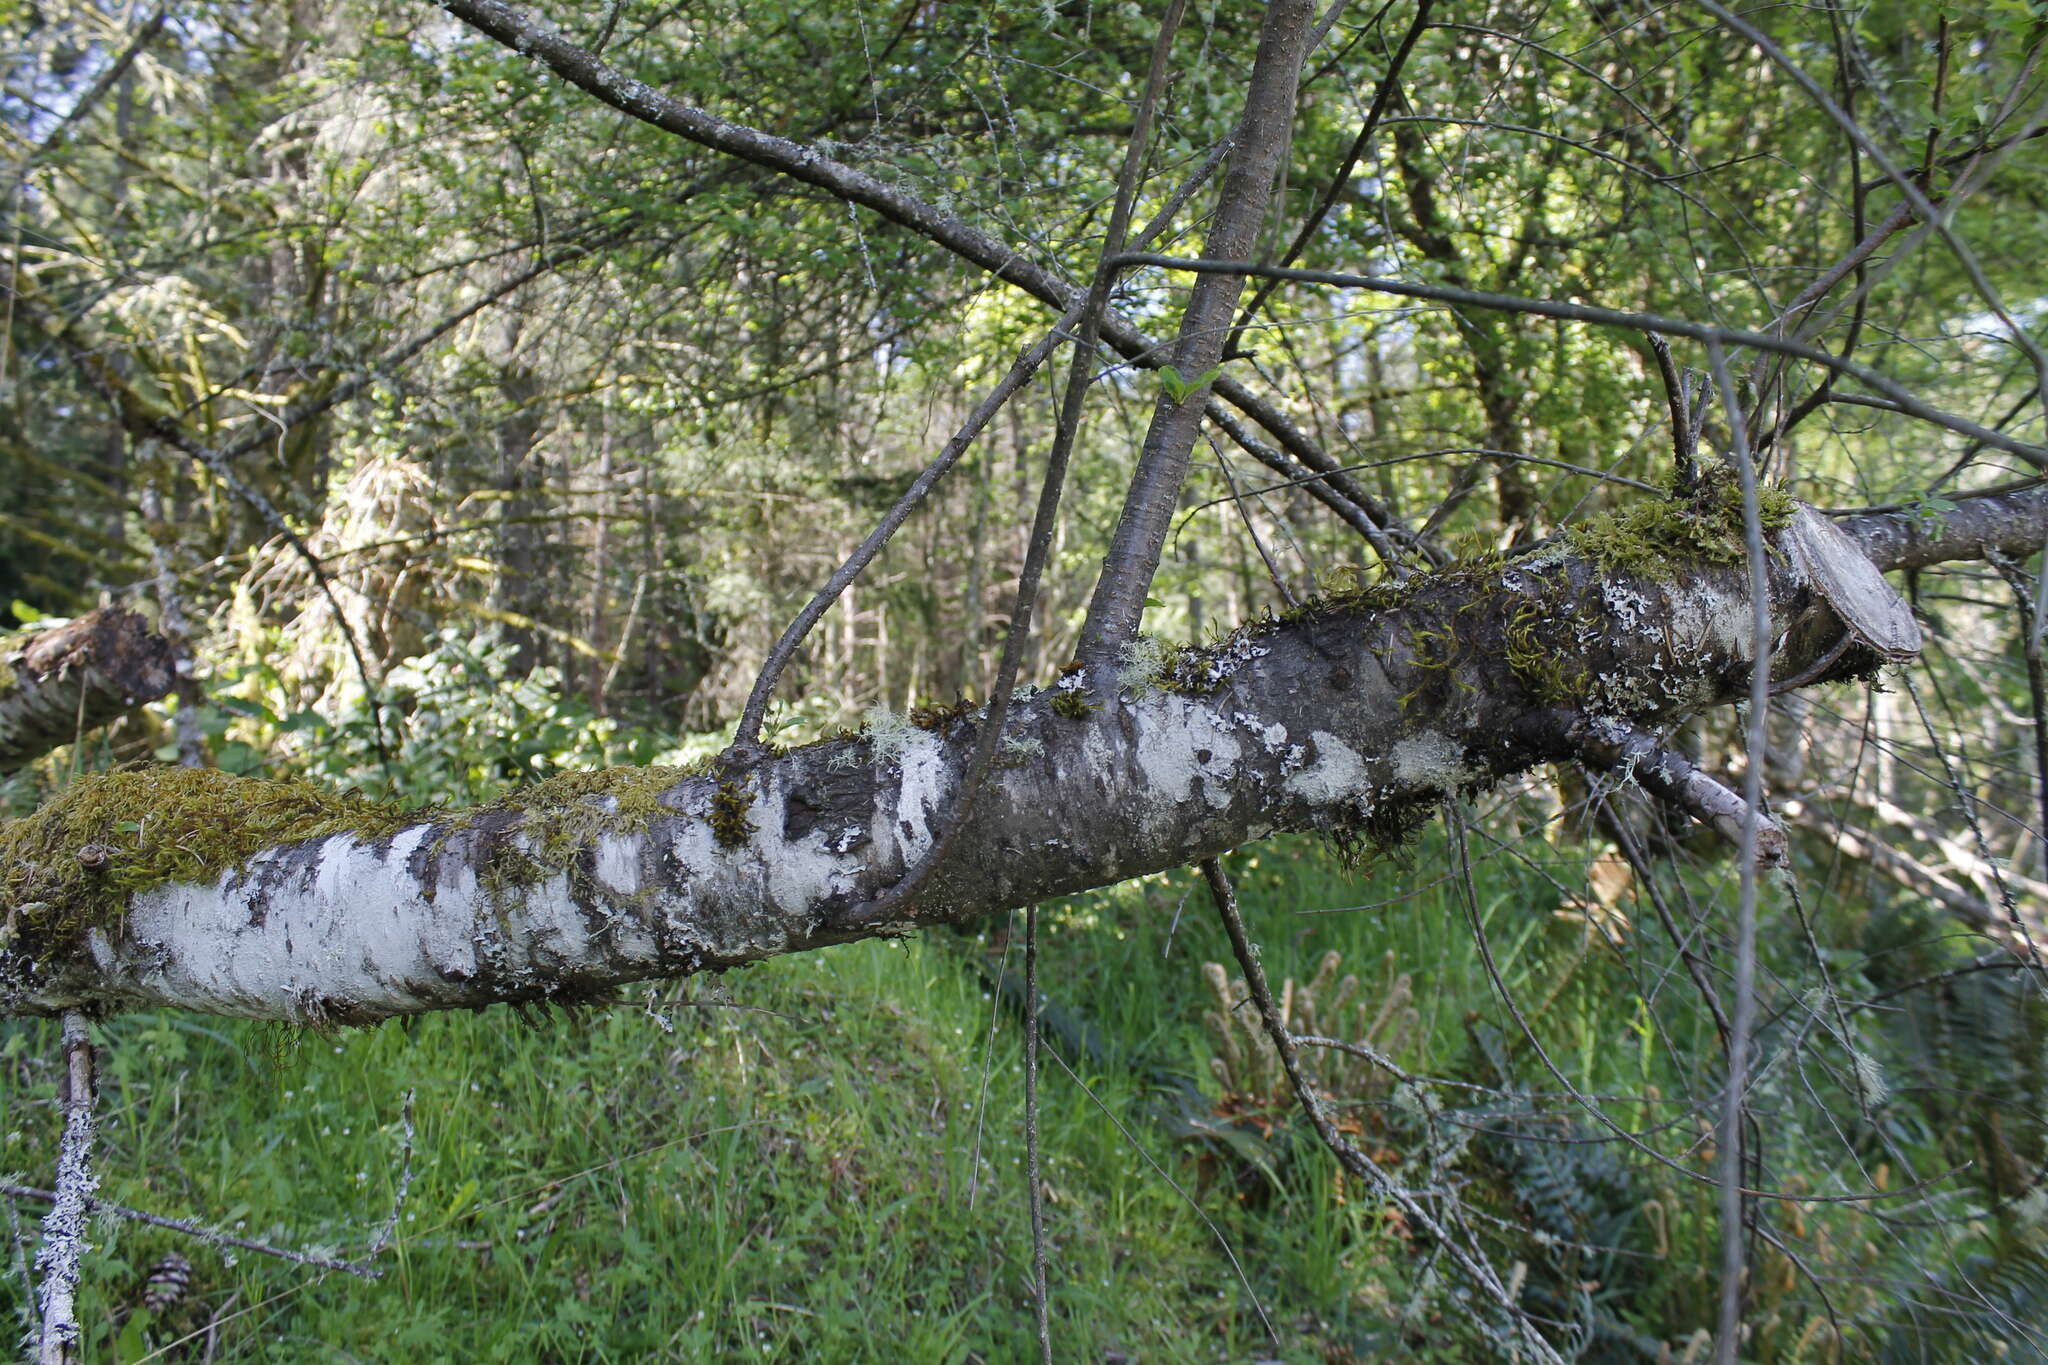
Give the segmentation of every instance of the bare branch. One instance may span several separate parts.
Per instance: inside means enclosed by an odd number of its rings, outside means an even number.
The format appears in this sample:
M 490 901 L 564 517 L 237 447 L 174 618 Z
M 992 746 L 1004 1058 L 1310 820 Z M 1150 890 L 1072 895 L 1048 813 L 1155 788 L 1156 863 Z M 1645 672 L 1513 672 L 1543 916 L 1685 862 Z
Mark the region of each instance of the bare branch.
M 1933 408 L 1887 376 L 1857 362 L 1807 345 L 1759 332 L 1579 304 L 1338 272 L 1260 266 L 1251 262 L 1181 258 L 1145 253 L 1130 253 L 1119 263 L 1185 271 L 1258 275 L 1419 298 L 1456 305 L 1539 315 L 1596 325 L 1658 332 L 1726 346 L 1750 347 L 1794 356 L 1854 377 L 1894 401 L 1901 412 L 1969 436 L 1987 446 L 2015 454 L 2038 467 L 2048 468 L 2048 449 L 2022 442 L 1962 417 Z
M 1162 388 L 1082 629 L 1080 656 L 1087 661 L 1102 661 L 1136 634 L 1208 399 L 1209 386 L 1220 370 L 1231 331 L 1230 318 L 1245 282 L 1242 274 L 1210 273 L 1197 280 L 1182 316 L 1171 367 L 1179 382 Z M 1246 257 L 1254 250 L 1291 137 L 1300 69 L 1313 28 L 1314 10 L 1308 0 L 1275 0 L 1268 6 L 1234 148 L 1205 247 L 1211 257 Z
M 1574 757 L 1611 775 L 1632 780 L 1646 791 L 1706 824 L 1735 848 L 1744 848 L 1743 827 L 1752 810 L 1747 800 L 1642 729 L 1612 716 L 1589 716 L 1575 711 L 1532 712 L 1522 719 L 1524 737 L 1559 757 Z M 1757 812 L 1758 826 L 1751 854 L 1765 868 L 1786 866 L 1788 851 L 1784 829 L 1767 813 Z
M 565 38 L 553 24 L 499 0 L 437 0 L 443 9 L 495 41 L 542 62 L 572 84 L 626 114 L 708 148 L 772 170 L 874 212 L 1064 312 L 1086 293 L 1023 251 L 909 193 L 806 145 L 723 119 L 664 94 L 623 74 Z M 1287 452 L 1315 471 L 1327 472 L 1338 464 L 1274 406 L 1226 374 L 1215 381 L 1214 392 L 1272 435 Z M 1153 339 L 1113 311 L 1104 314 L 1103 337 L 1124 358 L 1148 369 L 1171 362 Z M 1386 525 L 1368 502 L 1360 505 L 1377 523 Z M 1336 490 L 1348 497 L 1351 491 L 1339 483 Z

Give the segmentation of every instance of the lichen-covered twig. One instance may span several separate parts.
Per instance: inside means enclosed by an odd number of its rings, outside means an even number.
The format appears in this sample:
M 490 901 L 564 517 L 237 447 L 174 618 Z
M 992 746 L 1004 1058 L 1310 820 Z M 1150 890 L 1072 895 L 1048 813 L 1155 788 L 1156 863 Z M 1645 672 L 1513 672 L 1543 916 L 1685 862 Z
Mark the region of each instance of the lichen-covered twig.
M 43 1243 L 35 1261 L 42 1278 L 40 1289 L 41 1330 L 37 1345 L 36 1365 L 76 1365 L 80 1335 L 75 1298 L 82 1258 L 87 1248 L 88 1221 L 97 1179 L 89 1162 L 95 1134 L 95 1082 L 92 1049 L 85 1016 L 75 1009 L 64 1014 L 62 1044 L 66 1069 L 65 1119 L 56 1168 L 55 1197 L 43 1221 Z
M 1534 742 L 1613 776 L 1628 778 L 1649 793 L 1710 826 L 1730 844 L 1740 846 L 1747 801 L 1736 792 L 1643 729 L 1617 717 L 1558 710 L 1532 712 L 1521 720 L 1522 731 Z M 1783 827 L 1769 812 L 1759 811 L 1754 854 L 1760 867 L 1784 867 L 1789 849 Z
M 337 1271 L 364 1279 L 377 1278 L 379 1273 L 365 1261 L 346 1261 L 235 1236 L 197 1221 L 155 1214 L 106 1201 L 94 1195 L 86 1199 L 87 1212 L 93 1215 L 105 1215 L 182 1234 L 211 1245 L 276 1258 L 318 1270 Z M 54 1203 L 58 1197 L 57 1192 L 8 1182 L 0 1182 L 0 1195 L 10 1199 Z

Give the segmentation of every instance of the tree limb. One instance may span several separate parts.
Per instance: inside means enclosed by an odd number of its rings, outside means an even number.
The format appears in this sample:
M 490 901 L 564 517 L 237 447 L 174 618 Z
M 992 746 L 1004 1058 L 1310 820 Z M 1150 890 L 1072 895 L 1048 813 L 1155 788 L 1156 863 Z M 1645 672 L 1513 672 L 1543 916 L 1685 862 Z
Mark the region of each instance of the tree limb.
M 0 895 L 16 936 L 0 953 L 0 1012 L 172 1008 L 264 1018 L 353 1022 L 487 1003 L 579 999 L 634 979 L 680 976 L 943 921 L 955 922 L 1185 864 L 1281 830 L 1314 830 L 1386 844 L 1421 824 L 1443 800 L 1545 762 L 1514 719 L 1549 707 L 1562 679 L 1581 708 L 1652 729 L 1749 692 L 1751 604 L 1741 568 L 1680 563 L 1669 579 L 1609 574 L 1554 549 L 1526 560 L 1447 570 L 1245 628 L 1216 647 L 1179 654 L 1150 682 L 1092 670 L 1016 704 L 1010 741 L 946 864 L 896 919 L 853 925 L 842 914 L 882 893 L 924 852 L 956 796 L 976 737 L 976 719 L 829 741 L 712 773 L 629 769 L 567 775 L 477 812 L 402 815 L 331 799 L 302 826 L 259 820 L 284 785 L 174 769 L 86 778 L 31 818 L 0 827 Z M 1803 672 L 1842 632 L 1790 556 L 1771 556 L 1769 584 L 1778 669 Z M 1909 512 L 1868 519 L 1879 567 L 1894 567 L 1897 523 L 1911 523 L 1913 554 L 1941 556 L 1948 547 Z M 2034 544 L 2048 525 L 2048 490 L 2002 495 L 2016 540 L 2023 508 Z M 155 883 L 142 871 L 186 855 L 205 871 Z M 1547 664 L 1512 647 L 1534 637 L 1548 645 Z M 118 816 L 123 782 L 140 811 Z M 68 887 L 64 905 L 36 888 Z
M 169 692 L 176 681 L 172 645 L 135 612 L 116 606 L 97 609 L 60 626 L 0 640 L 0 772 L 10 771 Z

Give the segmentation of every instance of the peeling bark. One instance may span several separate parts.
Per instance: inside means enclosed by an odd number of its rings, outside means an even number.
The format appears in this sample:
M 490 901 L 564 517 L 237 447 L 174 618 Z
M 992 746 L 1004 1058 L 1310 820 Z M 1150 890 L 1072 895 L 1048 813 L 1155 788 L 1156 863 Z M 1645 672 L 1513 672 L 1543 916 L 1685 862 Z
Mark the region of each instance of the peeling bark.
M 1532 742 L 1521 720 L 1559 706 L 1558 679 L 1574 680 L 1571 709 L 1652 729 L 1747 693 L 1752 619 L 1740 567 L 1675 566 L 1671 579 L 1607 574 L 1555 548 L 1535 556 L 1417 577 L 1390 604 L 1372 591 L 1244 629 L 1213 649 L 1182 654 L 1155 684 L 1120 691 L 1111 669 L 1078 674 L 1016 706 L 996 771 L 943 867 L 897 920 L 855 925 L 842 916 L 886 890 L 925 849 L 957 797 L 978 722 L 821 743 L 706 775 L 683 775 L 624 819 L 639 773 L 628 769 L 562 804 L 439 817 L 372 837 L 341 834 L 267 849 L 202 884 L 157 885 L 125 896 L 124 913 L 57 946 L 0 948 L 0 1011 L 41 1014 L 171 1007 L 258 1018 L 351 1023 L 486 1003 L 588 998 L 617 983 L 700 972 L 941 921 L 960 921 L 1195 861 L 1280 830 L 1314 830 L 1385 844 L 1427 819 L 1438 803 L 1546 761 L 1556 745 Z M 1840 642 L 1844 628 L 1791 555 L 1772 555 L 1773 672 L 1806 673 Z M 1513 661 L 1533 627 L 1550 653 L 1540 671 Z M 2032 535 L 2048 524 L 2048 494 L 2035 492 Z M 170 819 L 151 837 L 180 838 Z
M 139 706 L 164 696 L 175 682 L 173 650 L 167 640 L 153 632 L 142 616 L 120 607 L 102 607 L 61 626 L 0 641 L 0 773 L 16 768 Z

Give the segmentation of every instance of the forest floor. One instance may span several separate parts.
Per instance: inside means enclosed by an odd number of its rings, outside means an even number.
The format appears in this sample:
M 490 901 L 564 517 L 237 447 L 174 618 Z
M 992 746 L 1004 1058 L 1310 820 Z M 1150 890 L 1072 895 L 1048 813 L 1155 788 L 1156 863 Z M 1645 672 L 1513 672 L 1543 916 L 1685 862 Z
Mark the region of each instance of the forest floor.
M 352 1258 L 390 1227 L 375 1281 L 318 1271 L 107 1218 L 99 1222 L 82 1304 L 90 1360 L 381 1361 L 1023 1361 L 1035 1358 L 1028 1289 L 1020 1026 L 1001 1000 L 1022 966 L 1022 930 L 849 945 L 699 982 L 634 989 L 619 1004 L 525 1019 L 504 1008 L 326 1035 L 160 1015 L 125 1016 L 105 1023 L 103 1198 L 287 1247 Z M 1206 962 L 1230 960 L 1205 892 L 1183 871 L 1045 907 L 1043 981 L 1059 1023 L 1085 1021 L 1081 1034 L 1053 1035 L 1042 1095 L 1053 1320 L 1059 1359 L 1097 1361 L 1458 1359 L 1446 1295 L 1405 1225 L 1340 1180 L 1271 1093 L 1225 1096 L 1210 1059 L 1226 1053 Z M 1272 979 L 1306 982 L 1331 949 L 1363 980 L 1358 1004 L 1323 1026 L 1368 1032 L 1396 975 L 1407 974 L 1411 1013 L 1378 1020 L 1378 1039 L 1418 1072 L 1480 1080 L 1507 1024 L 1450 881 L 1378 908 L 1312 913 L 1384 900 L 1396 880 L 1349 872 L 1317 844 L 1285 840 L 1232 860 Z M 1581 1085 L 1643 1090 L 1666 1067 L 1651 1045 L 1613 1046 L 1627 1022 L 1602 1018 L 1627 961 L 1561 905 L 1558 881 L 1584 885 L 1583 862 L 1544 869 L 1497 857 L 1478 868 L 1479 910 L 1499 967 L 1558 1063 Z M 56 1125 L 54 1023 L 0 1021 L 6 1130 L 0 1163 L 46 1185 Z M 1418 1182 L 1430 1157 L 1382 1079 L 1346 1122 L 1362 1145 Z M 1709 1303 L 1710 1221 L 1662 1227 L 1662 1276 Z M 150 1312 L 145 1281 L 173 1251 L 192 1263 L 184 1295 Z M 1468 1198 L 1525 1223 L 1536 1214 L 1488 1196 L 1483 1179 Z M 15 1268 L 0 1295 L 18 1314 L 23 1280 Z M 1603 1234 L 1640 1242 L 1646 1233 L 1626 1218 Z M 1430 883 L 1434 850 L 1403 884 Z M 1256 1092 L 1249 1053 L 1237 1075 Z

